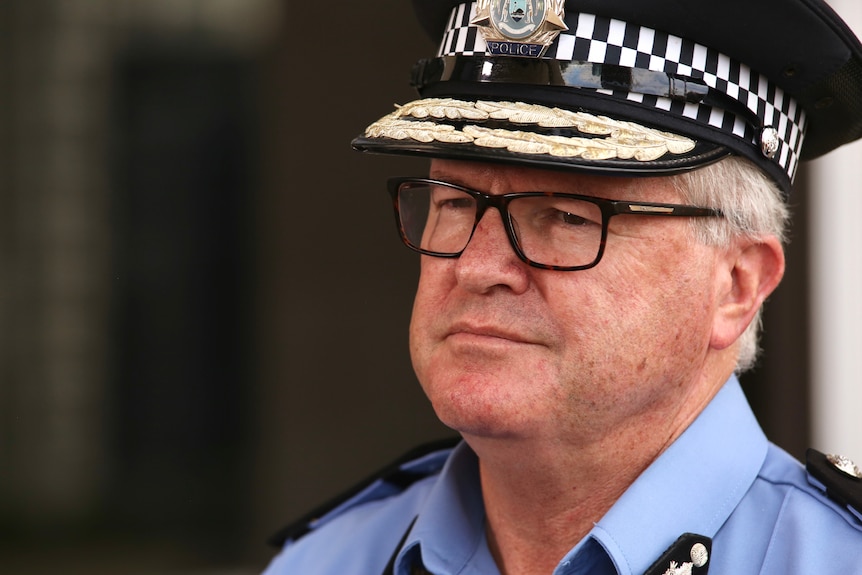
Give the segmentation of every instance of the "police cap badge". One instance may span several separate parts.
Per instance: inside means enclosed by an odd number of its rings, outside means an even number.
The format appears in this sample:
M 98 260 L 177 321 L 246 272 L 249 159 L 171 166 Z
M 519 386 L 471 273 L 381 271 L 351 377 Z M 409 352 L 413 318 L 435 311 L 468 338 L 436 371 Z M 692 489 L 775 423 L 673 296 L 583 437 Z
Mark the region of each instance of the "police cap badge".
M 653 175 L 670 174 L 702 166 L 732 154 L 744 156 L 760 167 L 788 193 L 800 160 L 814 158 L 862 136 L 862 43 L 824 0 L 726 0 L 696 9 L 679 0 L 413 0 L 419 21 L 434 40 L 441 39 L 436 57 L 417 62 L 412 79 L 421 99 L 405 104 L 368 127 L 352 144 L 361 151 L 520 163 L 549 168 L 570 168 L 608 174 Z

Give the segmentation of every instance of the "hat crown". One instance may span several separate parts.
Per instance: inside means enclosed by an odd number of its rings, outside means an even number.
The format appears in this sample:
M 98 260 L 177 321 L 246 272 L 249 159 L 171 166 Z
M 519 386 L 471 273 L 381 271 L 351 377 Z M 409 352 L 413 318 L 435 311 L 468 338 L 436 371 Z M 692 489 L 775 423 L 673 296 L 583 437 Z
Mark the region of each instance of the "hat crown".
M 670 174 L 699 167 L 732 153 L 744 156 L 759 166 L 788 193 L 799 160 L 818 156 L 862 136 L 862 45 L 847 26 L 823 0 L 727 0 L 694 9 L 679 0 L 413 0 L 419 21 L 439 47 L 435 58 L 421 61 L 414 70 L 413 81 L 423 99 L 403 107 L 373 125 L 353 143 L 360 150 L 517 163 L 617 174 L 650 175 Z M 658 144 L 668 133 L 672 142 L 692 141 L 690 146 Z
M 744 63 L 766 77 L 796 99 L 808 115 L 808 132 L 801 158 L 811 159 L 862 136 L 862 44 L 847 24 L 828 3 L 822 0 L 726 0 L 693 10 L 690 2 L 678 0 L 569 0 L 564 2 L 566 11 L 588 13 L 633 23 L 696 42 Z M 414 8 L 421 26 L 435 43 L 439 41 L 451 12 L 462 0 L 413 0 Z

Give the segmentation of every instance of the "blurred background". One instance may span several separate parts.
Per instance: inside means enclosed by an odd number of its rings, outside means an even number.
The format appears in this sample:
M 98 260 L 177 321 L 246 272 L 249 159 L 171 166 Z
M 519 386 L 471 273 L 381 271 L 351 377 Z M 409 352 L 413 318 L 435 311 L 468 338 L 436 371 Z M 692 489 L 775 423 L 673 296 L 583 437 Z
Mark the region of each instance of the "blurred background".
M 275 530 L 420 442 L 450 435 L 435 419 L 410 370 L 406 332 L 419 261 L 397 239 L 384 183 L 387 176 L 421 174 L 426 166 L 418 160 L 363 156 L 351 151 L 349 141 L 375 119 L 414 96 L 408 82 L 411 64 L 437 49 L 415 22 L 408 2 L 391 0 L 326 4 L 276 0 L 5 0 L 0 3 L 0 574 L 99 573 L 251 574 L 260 572 L 275 552 L 264 541 Z M 809 444 L 862 458 L 858 412 L 862 313 L 856 295 L 862 280 L 859 226 L 849 220 L 861 211 L 862 148 L 855 144 L 829 163 L 804 166 L 792 202 L 797 213 L 786 281 L 767 306 L 764 360 L 744 380 L 749 397 L 770 437 L 800 458 Z M 859 31 L 862 19 L 856 0 L 835 1 Z

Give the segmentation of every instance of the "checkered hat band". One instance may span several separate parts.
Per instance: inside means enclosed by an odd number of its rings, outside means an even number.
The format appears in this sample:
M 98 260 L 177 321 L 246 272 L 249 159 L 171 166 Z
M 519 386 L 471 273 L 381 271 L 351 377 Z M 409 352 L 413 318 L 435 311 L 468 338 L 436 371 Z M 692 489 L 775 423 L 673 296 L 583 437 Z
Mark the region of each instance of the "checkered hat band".
M 551 59 L 614 65 L 666 73 L 677 77 L 694 79 L 740 103 L 760 120 L 758 127 L 729 111 L 700 103 L 672 101 L 668 98 L 628 92 L 596 90 L 600 94 L 636 102 L 709 125 L 759 148 L 760 129 L 774 127 L 781 143 L 774 159 L 788 174 L 792 180 L 798 164 L 805 128 L 805 113 L 796 101 L 761 75 L 753 71 L 747 66 L 705 46 L 649 28 L 591 14 L 575 13 L 566 15 L 565 21 L 569 29 L 558 37 L 542 57 Z M 476 9 L 475 3 L 468 2 L 456 6 L 452 12 L 437 56 L 480 56 L 485 54 L 485 41 L 479 28 L 470 24 Z

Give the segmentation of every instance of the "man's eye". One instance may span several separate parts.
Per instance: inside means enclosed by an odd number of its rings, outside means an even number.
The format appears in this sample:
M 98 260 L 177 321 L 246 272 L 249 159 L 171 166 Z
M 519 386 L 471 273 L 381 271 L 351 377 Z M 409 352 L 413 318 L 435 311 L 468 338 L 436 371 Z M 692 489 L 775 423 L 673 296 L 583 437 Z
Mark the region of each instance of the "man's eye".
M 601 226 L 601 221 L 597 217 L 593 217 L 582 212 L 577 212 L 562 210 L 554 210 L 549 216 L 550 221 L 567 228 L 581 228 L 598 225 Z
M 564 223 L 568 225 L 575 226 L 583 226 L 588 225 L 592 223 L 587 219 L 579 215 L 573 213 L 561 211 L 557 213 L 557 218 Z
M 473 207 L 474 203 L 472 198 L 449 198 L 438 200 L 438 207 L 441 209 L 445 209 L 458 210 L 469 209 Z

